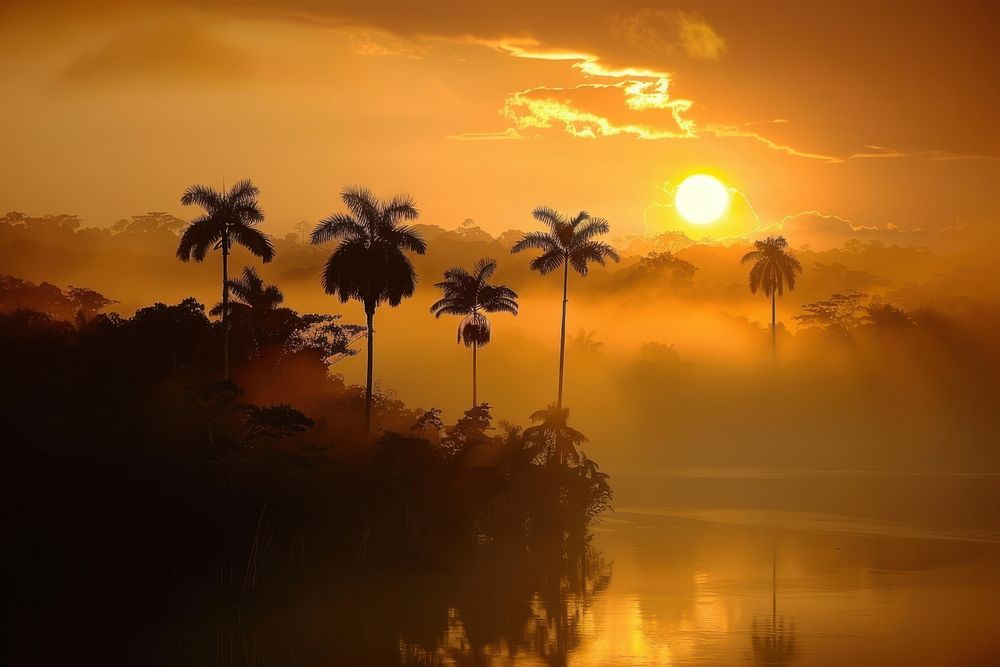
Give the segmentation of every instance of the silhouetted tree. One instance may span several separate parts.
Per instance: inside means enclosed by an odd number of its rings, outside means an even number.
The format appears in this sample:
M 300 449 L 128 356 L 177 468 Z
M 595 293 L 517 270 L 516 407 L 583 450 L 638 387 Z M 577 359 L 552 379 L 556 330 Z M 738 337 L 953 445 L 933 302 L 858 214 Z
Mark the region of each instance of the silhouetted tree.
M 431 312 L 438 318 L 443 314 L 464 316 L 458 326 L 457 341 L 472 349 L 472 408 L 477 407 L 477 352 L 479 347 L 488 344 L 491 339 L 491 328 L 489 320 L 483 313 L 508 312 L 516 315 L 518 310 L 517 293 L 505 285 L 492 285 L 487 282 L 496 270 L 497 264 L 494 259 L 482 258 L 476 262 L 471 273 L 455 266 L 444 273 L 445 280 L 434 285 L 443 291 L 443 297 L 431 306 Z
M 492 419 L 490 407 L 486 402 L 474 406 L 470 409 L 465 411 L 464 415 L 452 426 L 446 429 L 441 441 L 443 447 L 450 455 L 455 456 L 462 454 L 477 446 L 485 444 L 491 439 L 486 433 L 492 429 Z
M 298 235 L 298 239 L 300 243 L 305 243 L 307 235 L 309 234 L 313 226 L 310 222 L 304 220 L 297 223 L 294 228 Z
M 910 314 L 900 308 L 888 303 L 873 303 L 863 308 L 865 322 L 877 331 L 886 331 L 907 329 L 914 326 L 914 322 Z
M 609 508 L 613 495 L 610 483 L 610 475 L 600 471 L 598 463 L 581 452 L 581 462 L 579 468 L 580 474 L 589 488 L 585 496 L 587 503 L 582 509 L 582 519 L 586 525 L 597 518 L 602 512 Z
M 809 327 L 814 327 L 830 331 L 839 335 L 845 335 L 860 323 L 861 319 L 860 315 L 864 310 L 863 301 L 869 295 L 857 290 L 849 289 L 843 292 L 835 293 L 826 299 L 806 304 L 802 306 L 803 313 L 793 317 Z
M 187 222 L 168 213 L 155 211 L 140 215 L 132 216 L 128 219 L 119 219 L 110 229 L 114 234 L 151 234 L 163 231 L 176 235 L 188 226 Z
M 548 207 L 538 207 L 532 213 L 533 217 L 548 227 L 549 232 L 528 232 L 512 247 L 511 252 L 516 253 L 532 248 L 541 250 L 542 254 L 531 261 L 530 268 L 545 275 L 562 267 L 564 271 L 558 390 L 556 406 L 562 407 L 565 352 L 566 313 L 568 298 L 568 278 L 570 266 L 581 276 L 587 276 L 589 262 L 596 262 L 603 266 L 608 258 L 618 262 L 621 258 L 609 244 L 594 239 L 608 233 L 610 229 L 608 222 L 600 218 L 592 218 L 583 210 L 570 220 Z
M 294 434 L 304 432 L 313 425 L 313 421 L 287 404 L 260 406 L 244 403 L 240 400 L 244 392 L 230 380 L 185 388 L 185 395 L 189 409 L 193 411 L 203 423 L 209 444 L 216 462 L 233 465 L 253 447 L 266 442 L 276 441 Z
M 228 286 L 236 301 L 231 301 L 227 304 L 219 303 L 211 309 L 210 314 L 214 316 L 225 316 L 247 330 L 255 347 L 259 346 L 269 319 L 274 315 L 284 299 L 282 292 L 276 285 L 266 285 L 252 267 L 244 267 L 241 278 L 228 280 Z
M 772 312 L 772 352 L 776 355 L 776 296 L 783 295 L 786 286 L 791 291 L 795 286 L 797 272 L 802 273 L 801 264 L 787 250 L 788 243 L 782 236 L 770 237 L 762 241 L 754 241 L 755 249 L 745 254 L 741 259 L 741 264 L 753 263 L 749 276 L 749 285 L 751 293 L 755 294 L 759 291 L 763 291 L 765 295 L 771 298 Z
M 107 306 L 117 302 L 92 289 L 70 286 L 64 291 L 47 282 L 36 284 L 10 276 L 0 274 L 0 312 L 11 312 L 24 308 L 35 310 L 47 314 L 53 318 L 68 321 L 81 320 L 85 322 L 90 320 Z
M 529 417 L 534 424 L 523 431 L 524 448 L 534 453 L 533 458 L 542 460 L 547 465 L 553 465 L 557 462 L 561 466 L 567 463 L 579 464 L 580 460 L 579 446 L 587 440 L 586 436 L 568 425 L 569 410 L 552 403 L 546 409 L 535 412 Z
M 669 290 L 672 294 L 689 291 L 693 287 L 694 279 L 697 269 L 693 264 L 675 256 L 670 252 L 651 251 L 639 260 L 638 264 L 616 272 L 612 280 L 604 289 L 620 290 L 633 289 L 638 286 L 650 286 L 659 290 Z
M 222 193 L 203 185 L 195 185 L 188 188 L 180 200 L 183 205 L 197 205 L 203 208 L 205 213 L 193 221 L 182 234 L 176 254 L 183 262 L 192 259 L 202 262 L 210 249 L 221 249 L 223 261 L 222 291 L 223 357 L 223 378 L 229 380 L 229 332 L 227 315 L 229 298 L 228 257 L 233 243 L 241 245 L 265 262 L 271 261 L 275 253 L 269 237 L 254 227 L 265 219 L 258 203 L 259 189 L 248 180 L 243 180 L 236 183 L 228 192 Z
M 366 430 L 371 435 L 373 391 L 373 320 L 377 306 L 385 302 L 394 307 L 415 292 L 416 272 L 405 251 L 423 254 L 426 250 L 426 244 L 417 232 L 401 222 L 416 219 L 419 215 L 413 200 L 407 196 L 398 196 L 388 200 L 380 200 L 365 188 L 352 186 L 342 192 L 341 197 L 349 212 L 334 214 L 320 222 L 312 232 L 311 240 L 314 245 L 335 239 L 341 241 L 327 260 L 322 275 L 322 283 L 327 293 L 337 295 L 342 303 L 352 299 L 362 302 L 366 313 L 368 345 L 365 416 Z

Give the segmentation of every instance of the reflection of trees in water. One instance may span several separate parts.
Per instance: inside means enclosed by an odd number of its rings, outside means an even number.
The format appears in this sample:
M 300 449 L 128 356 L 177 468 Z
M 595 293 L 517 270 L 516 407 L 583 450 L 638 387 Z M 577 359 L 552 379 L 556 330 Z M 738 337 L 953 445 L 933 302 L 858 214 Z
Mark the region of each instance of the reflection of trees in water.
M 753 663 L 763 665 L 781 665 L 790 664 L 794 659 L 796 652 L 797 644 L 794 620 L 786 627 L 784 617 L 773 616 L 764 623 L 759 623 L 757 619 L 753 619 L 751 635 Z
M 401 663 L 411 665 L 450 664 L 473 665 L 506 664 L 518 657 L 530 657 L 550 665 L 565 665 L 568 656 L 580 643 L 586 614 L 593 596 L 602 592 L 610 582 L 611 564 L 599 553 L 587 547 L 586 553 L 559 559 L 551 565 L 500 570 L 486 575 L 469 577 L 454 592 L 455 596 L 448 601 L 446 630 L 431 641 L 409 641 L 406 635 L 400 643 Z
M 796 637 L 794 621 L 786 627 L 784 617 L 777 614 L 777 547 L 776 542 L 772 554 L 772 588 L 771 593 L 772 603 L 770 619 L 766 623 L 760 624 L 755 616 L 753 620 L 751 632 L 752 656 L 754 664 L 767 665 L 782 665 L 789 664 L 793 661 L 796 651 Z

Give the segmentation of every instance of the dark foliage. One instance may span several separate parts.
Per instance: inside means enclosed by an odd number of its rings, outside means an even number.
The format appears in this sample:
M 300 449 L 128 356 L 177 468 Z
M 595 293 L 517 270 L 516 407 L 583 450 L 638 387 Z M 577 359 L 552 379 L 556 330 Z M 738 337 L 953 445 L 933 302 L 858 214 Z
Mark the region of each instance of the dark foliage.
M 587 549 L 587 528 L 612 498 L 604 475 L 583 456 L 568 457 L 562 466 L 538 455 L 536 441 L 546 441 L 544 422 L 531 431 L 493 427 L 488 405 L 478 406 L 453 425 L 442 425 L 438 411 L 417 411 L 380 395 L 375 402 L 375 425 L 381 437 L 369 444 L 361 421 L 364 393 L 328 373 L 331 345 L 345 354 L 348 337 L 336 323 L 289 311 L 278 326 L 262 326 L 254 317 L 233 317 L 233 382 L 218 382 L 214 364 L 222 331 L 199 302 L 189 298 L 176 305 L 155 304 L 129 318 L 99 315 L 76 326 L 27 309 L 0 315 L 0 405 L 4 405 L 5 490 L 16 503 L 10 568 L 19 573 L 7 598 L 26 628 L 9 650 L 14 655 L 59 653 L 71 645 L 75 656 L 100 656 L 102 664 L 157 662 L 137 653 L 136 637 L 178 627 L 189 614 L 248 615 L 255 604 L 283 600 L 343 575 L 344 569 L 369 572 L 448 567 L 479 560 L 545 558 L 554 563 L 570 563 Z M 52 623 L 66 629 L 63 647 L 45 644 Z M 303 334 L 316 324 L 329 330 L 324 337 Z
M 10 276 L 0 275 L 0 312 L 8 313 L 22 309 L 37 311 L 57 320 L 74 321 L 78 319 L 89 320 L 106 307 L 117 302 L 91 289 L 69 286 L 65 291 L 47 282 L 36 284 Z

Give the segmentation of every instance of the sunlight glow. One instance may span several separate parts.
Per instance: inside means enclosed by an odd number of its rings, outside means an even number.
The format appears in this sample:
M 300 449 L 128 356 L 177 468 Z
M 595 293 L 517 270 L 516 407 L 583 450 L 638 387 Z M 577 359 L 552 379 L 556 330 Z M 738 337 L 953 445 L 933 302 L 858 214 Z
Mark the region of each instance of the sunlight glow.
M 717 179 L 711 176 L 703 174 L 697 174 L 686 178 L 677 189 L 674 200 L 677 211 L 687 221 L 696 224 L 707 224 L 717 221 L 728 209 L 730 202 L 729 190 Z

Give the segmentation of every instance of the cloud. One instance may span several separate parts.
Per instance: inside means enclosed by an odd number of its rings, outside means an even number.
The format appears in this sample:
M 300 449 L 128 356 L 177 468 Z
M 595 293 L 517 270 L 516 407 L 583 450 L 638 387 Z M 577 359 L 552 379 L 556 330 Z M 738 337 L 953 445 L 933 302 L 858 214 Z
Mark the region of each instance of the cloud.
M 219 37 L 217 32 L 206 29 L 191 22 L 175 20 L 126 32 L 77 57 L 56 76 L 54 82 L 57 87 L 73 88 L 78 86 L 110 83 L 179 82 L 217 82 L 246 78 L 255 70 L 255 62 L 245 50 Z
M 697 116 L 701 110 L 692 100 L 674 98 L 667 91 L 676 79 L 663 69 L 666 64 L 694 77 L 690 61 L 704 61 L 699 70 L 718 80 L 719 68 L 728 67 L 752 106 L 796 108 L 804 88 L 819 79 L 812 64 L 829 67 L 831 84 L 845 85 L 839 73 L 853 69 L 834 59 L 845 48 L 862 62 L 862 55 L 882 63 L 883 42 L 876 52 L 864 52 L 864 44 L 809 50 L 811 35 L 837 31 L 824 14 L 803 3 L 795 8 L 758 6 L 730 7 L 709 16 L 677 9 L 651 9 L 639 0 L 574 8 L 528 0 L 512 0 L 507 4 L 386 1 L 378 3 L 358 3 L 341 0 L 250 0 L 238 3 L 227 0 L 160 0 L 156 12 L 165 16 L 171 10 L 262 21 L 282 21 L 317 26 L 349 35 L 358 54 L 420 56 L 422 46 L 435 41 L 487 46 L 520 58 L 567 62 L 573 70 L 587 77 L 611 80 L 624 91 L 625 108 L 638 115 L 632 118 L 614 117 L 610 110 L 568 103 L 538 87 L 508 94 L 502 105 L 515 127 L 552 127 L 581 138 L 625 135 L 658 140 L 704 136 L 753 141 L 764 148 L 793 157 L 834 164 L 869 159 L 919 159 L 932 161 L 997 160 L 989 133 L 979 132 L 974 142 L 965 139 L 960 122 L 927 123 L 945 113 L 984 121 L 993 107 L 972 97 L 982 86 L 951 86 L 977 104 L 957 104 L 916 114 L 906 107 L 874 106 L 886 97 L 862 92 L 850 107 L 828 114 L 823 109 L 800 121 L 818 141 L 836 141 L 837 150 L 812 148 L 800 140 L 780 140 L 780 135 L 739 121 L 739 97 L 712 99 L 712 109 L 731 109 L 732 116 L 701 124 Z M 164 43 L 151 35 L 80 60 L 66 71 L 64 80 L 140 80 L 147 77 L 206 80 L 226 70 L 239 72 L 240 51 L 231 44 L 206 44 L 204 49 Z M 58 21 L 85 15 L 95 26 L 111 15 L 142 15 L 127 0 L 99 0 L 85 4 L 63 0 L 38 0 L 11 12 L 12 18 L 30 14 Z M 884 136 L 887 144 L 903 143 L 900 118 L 926 129 L 932 146 L 934 136 L 964 139 L 951 144 L 956 150 L 917 150 L 871 146 L 855 149 L 856 137 Z M 895 77 L 905 83 L 892 99 L 904 100 L 903 93 L 912 90 L 922 95 L 929 71 L 946 59 L 929 46 L 900 62 Z M 858 29 L 873 30 L 900 49 L 913 46 L 896 11 L 873 10 L 873 19 Z M 953 30 L 952 40 L 965 39 L 970 64 L 952 78 L 964 83 L 984 60 L 975 40 L 985 38 L 981 30 Z M 929 25 L 973 25 L 962 14 L 931 9 L 909 12 L 907 22 L 919 13 Z M 725 58 L 731 41 L 740 45 L 739 59 Z M 772 66 L 781 49 L 787 50 L 780 69 Z M 785 23 L 804 26 L 790 34 L 781 32 Z M 877 68 L 872 77 L 891 74 L 887 68 Z M 856 119 L 856 123 L 838 122 L 844 116 Z
M 509 128 L 503 131 L 497 132 L 469 133 L 464 133 L 446 137 L 449 139 L 461 141 L 486 141 L 509 140 L 526 140 L 530 138 L 523 135 L 514 128 Z
M 883 226 L 859 224 L 843 216 L 814 210 L 807 210 L 784 216 L 777 224 L 762 228 L 760 236 L 779 233 L 785 236 L 795 245 L 807 244 L 818 249 L 827 249 L 841 246 L 847 241 L 852 239 L 860 241 L 877 241 L 891 245 L 932 244 L 937 236 L 947 230 L 930 231 L 918 228 L 904 229 L 890 222 Z
M 768 148 L 791 156 L 830 162 L 843 162 L 844 159 L 820 153 L 797 149 L 791 146 L 781 144 L 770 139 L 758 132 L 745 129 L 759 123 L 749 123 L 741 125 L 709 125 L 705 127 L 705 132 L 720 138 L 748 138 L 760 143 Z
M 650 93 L 641 82 L 624 81 L 612 84 L 582 84 L 570 88 L 537 87 L 513 93 L 505 101 L 503 115 L 509 119 L 520 129 L 532 128 L 545 129 L 556 127 L 575 137 L 591 138 L 628 135 L 647 140 L 693 137 L 690 122 L 682 116 L 690 107 L 690 102 L 683 100 L 670 100 L 665 91 Z M 582 93 L 615 91 L 624 109 L 654 109 L 667 111 L 671 119 L 670 125 L 638 122 L 617 122 L 604 113 L 589 109 L 579 102 Z
M 843 163 L 854 160 L 915 158 L 933 161 L 952 161 L 971 160 L 1000 161 L 1000 156 L 955 153 L 937 150 L 903 151 L 892 148 L 866 145 L 865 150 L 840 156 L 799 149 L 773 140 L 758 132 L 744 129 L 764 123 L 785 123 L 785 120 L 767 121 L 746 123 L 739 125 L 727 125 L 711 124 L 704 127 L 703 132 L 722 138 L 743 138 L 750 139 L 764 145 L 769 149 L 791 156 L 810 159 L 830 163 Z
M 351 42 L 353 52 L 360 55 L 373 56 L 403 56 L 414 58 L 420 58 L 420 49 L 397 39 L 393 39 L 383 35 L 378 35 L 368 32 L 353 31 L 348 34 Z
M 671 56 L 681 52 L 693 58 L 706 59 L 718 59 L 726 50 L 726 44 L 722 37 L 702 18 L 694 13 L 678 10 L 666 10 L 644 9 L 623 17 L 616 17 L 612 25 L 612 34 L 623 39 L 642 53 L 658 56 Z
M 865 146 L 865 150 L 848 155 L 845 159 L 871 159 L 894 158 L 922 157 L 932 161 L 983 160 L 988 161 L 995 161 L 1000 160 L 1000 156 L 996 156 L 976 154 L 964 154 L 938 150 L 926 150 L 906 152 L 891 148 L 870 145 Z

